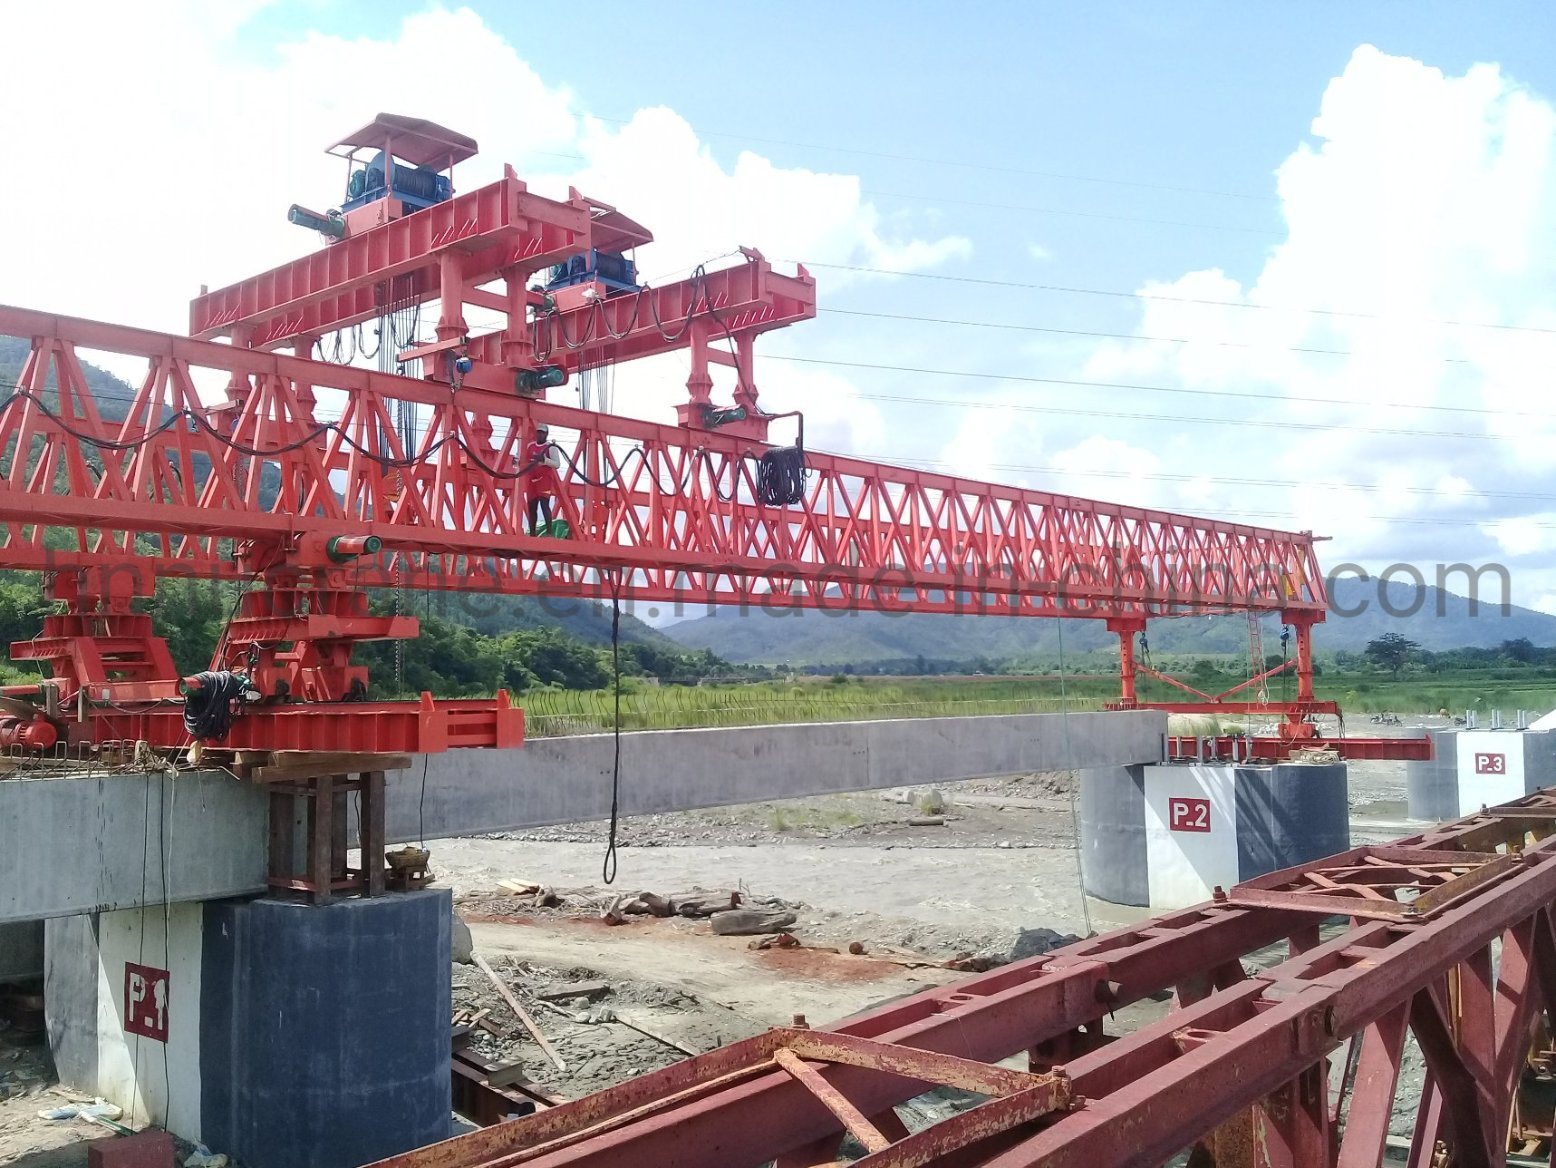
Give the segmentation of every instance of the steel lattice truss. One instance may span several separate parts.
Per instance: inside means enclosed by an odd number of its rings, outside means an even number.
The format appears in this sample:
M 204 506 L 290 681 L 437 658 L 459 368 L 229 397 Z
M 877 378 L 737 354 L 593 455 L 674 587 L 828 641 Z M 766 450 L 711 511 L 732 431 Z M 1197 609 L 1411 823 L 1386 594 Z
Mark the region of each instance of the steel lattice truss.
M 870 1149 L 858 1166 L 1036 1168 L 1159 1165 L 1186 1151 L 1192 1166 L 1373 1166 L 1382 1161 L 1393 1112 L 1416 1113 L 1406 1162 L 1415 1168 L 1504 1164 L 1510 1130 L 1519 1148 L 1548 1150 L 1548 1136 L 1519 1104 L 1546 1041 L 1533 1041 L 1556 1002 L 1556 797 L 1543 793 L 1389 845 L 1375 882 L 1380 897 L 1402 905 L 1425 893 L 1422 910 L 1385 919 L 1332 917 L 1303 896 L 1336 880 L 1362 884 L 1354 852 L 1262 879 L 1257 903 L 1241 904 L 1241 892 L 890 1004 L 801 1043 L 788 1031 L 713 1052 L 555 1109 L 383 1161 L 379 1168 L 622 1168 L 631 1165 L 803 1168 L 833 1162 L 846 1129 Z M 1031 1075 L 971 1088 L 989 1101 L 909 1136 L 892 1109 L 935 1084 L 969 1084 L 968 1060 L 990 1063 L 1026 1052 Z M 1129 1034 L 1113 1034 L 1112 1013 L 1165 990 L 1175 995 L 1168 1015 Z M 1399 1075 L 1408 1043 L 1426 1067 L 1418 1100 Z M 1459 887 L 1444 882 L 1445 868 L 1457 866 Z
M 1311 537 L 955 478 L 811 451 L 805 501 L 790 508 L 761 505 L 755 494 L 757 441 L 598 413 L 524 398 L 11 308 L 0 308 L 0 333 L 32 339 L 32 357 L 0 412 L 2 563 L 13 568 L 137 569 L 160 576 L 236 577 L 252 570 L 233 557 L 232 542 L 323 556 L 322 542 L 334 536 L 379 536 L 386 555 L 352 570 L 362 583 L 402 582 L 409 587 L 710 603 L 1114 618 L 1249 609 L 1320 618 L 1326 600 Z M 526 535 L 522 443 L 533 422 L 549 423 L 572 468 L 590 467 L 589 476 L 567 474 L 559 509 L 574 533 L 567 541 Z M 77 350 L 145 363 L 129 409 L 106 411 L 87 384 Z M 397 435 L 392 413 L 396 401 L 418 405 L 425 425 L 409 450 Z

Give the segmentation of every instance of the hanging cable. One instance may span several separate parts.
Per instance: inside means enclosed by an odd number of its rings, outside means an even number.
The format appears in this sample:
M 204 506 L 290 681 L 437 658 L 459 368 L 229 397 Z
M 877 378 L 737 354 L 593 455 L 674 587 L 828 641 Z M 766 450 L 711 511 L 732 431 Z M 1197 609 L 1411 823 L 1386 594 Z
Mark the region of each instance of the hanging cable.
M 648 305 L 650 317 L 662 339 L 669 343 L 676 343 L 685 335 L 697 313 L 698 306 L 706 301 L 705 290 L 707 275 L 705 265 L 698 265 L 691 276 L 686 312 L 672 332 L 660 315 L 655 290 L 645 283 L 633 294 L 630 317 L 619 332 L 612 327 L 604 298 L 594 300 L 589 311 L 583 313 L 576 333 L 569 334 L 568 314 L 554 307 L 536 316 L 534 344 L 537 358 L 543 362 L 560 346 L 566 349 L 579 350 L 597 340 L 600 332 L 614 340 L 622 340 L 638 327 L 644 303 Z M 618 303 L 624 302 L 623 296 L 609 298 Z M 707 311 L 716 318 L 716 314 L 708 302 Z
M 613 884 L 618 868 L 617 842 L 619 819 L 619 799 L 621 768 L 621 678 L 620 655 L 620 570 L 611 573 L 612 620 L 611 625 L 613 710 L 613 758 L 610 815 L 606 850 L 602 866 L 602 878 L 606 885 Z
M 1282 702 L 1289 700 L 1290 683 L 1291 677 L 1290 671 L 1285 668 L 1288 662 L 1288 648 L 1291 631 L 1289 624 L 1283 624 L 1280 635 L 1282 670 L 1281 674 L 1282 688 Z

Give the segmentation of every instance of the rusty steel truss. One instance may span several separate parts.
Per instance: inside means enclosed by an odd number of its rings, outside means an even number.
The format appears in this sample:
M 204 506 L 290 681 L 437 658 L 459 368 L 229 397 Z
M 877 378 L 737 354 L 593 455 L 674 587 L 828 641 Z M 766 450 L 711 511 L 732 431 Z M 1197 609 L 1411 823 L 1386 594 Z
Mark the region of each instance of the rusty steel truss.
M 779 1029 L 539 1114 L 385 1160 L 374 1168 L 587 1168 L 674 1165 L 678 1168 L 796 1168 L 833 1163 L 846 1133 L 864 1147 L 860 1168 L 1108 1168 L 1183 1163 L 1220 1168 L 1362 1168 L 1379 1164 L 1391 1142 L 1410 1168 L 1477 1168 L 1506 1162 L 1508 1144 L 1549 1157 L 1548 1129 L 1531 1120 L 1550 1054 L 1548 1017 L 1556 1005 L 1556 797 L 1541 793 L 1390 844 L 1345 854 L 1259 879 L 1214 900 L 890 1004 L 821 1033 Z M 957 1085 L 984 1101 L 911 1134 L 894 1108 L 938 1085 Z M 1113 1020 L 1118 1010 L 1170 993 L 1166 1015 L 1126 1033 Z M 1026 1072 L 988 1065 L 1024 1054 Z M 1408 1130 L 1390 1132 L 1397 1113 Z

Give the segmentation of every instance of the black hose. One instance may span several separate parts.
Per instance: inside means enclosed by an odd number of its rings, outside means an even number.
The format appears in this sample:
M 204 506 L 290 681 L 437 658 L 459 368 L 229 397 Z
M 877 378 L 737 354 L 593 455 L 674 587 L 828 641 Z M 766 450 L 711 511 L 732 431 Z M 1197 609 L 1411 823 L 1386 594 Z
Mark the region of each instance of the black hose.
M 225 738 L 230 730 L 234 714 L 234 703 L 240 700 L 247 687 L 247 681 L 242 675 L 229 671 L 203 671 L 195 676 L 196 685 L 185 691 L 183 721 L 187 733 L 199 741 L 219 741 Z
M 764 505 L 779 507 L 795 505 L 803 501 L 807 471 L 802 447 L 795 446 L 769 449 L 762 454 L 757 470 L 756 493 L 758 501 Z

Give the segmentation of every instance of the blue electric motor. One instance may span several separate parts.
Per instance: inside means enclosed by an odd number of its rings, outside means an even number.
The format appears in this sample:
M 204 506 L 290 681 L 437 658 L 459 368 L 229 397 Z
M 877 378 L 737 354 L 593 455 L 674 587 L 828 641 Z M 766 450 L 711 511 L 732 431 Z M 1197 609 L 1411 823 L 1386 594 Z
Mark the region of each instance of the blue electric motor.
M 638 287 L 635 265 L 631 259 L 619 253 L 591 250 L 571 257 L 566 261 L 551 268 L 543 289 L 547 292 L 579 284 L 597 281 L 605 286 L 610 294 L 627 291 L 636 291 Z

